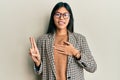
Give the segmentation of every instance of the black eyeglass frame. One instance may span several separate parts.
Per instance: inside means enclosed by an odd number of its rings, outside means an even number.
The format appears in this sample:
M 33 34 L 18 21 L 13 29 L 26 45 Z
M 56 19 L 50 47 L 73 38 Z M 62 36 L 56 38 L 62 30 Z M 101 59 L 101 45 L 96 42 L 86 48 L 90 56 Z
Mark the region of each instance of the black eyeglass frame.
M 59 18 L 64 17 L 62 18 L 66 19 L 70 18 L 70 14 L 68 13 L 63 13 L 57 12 L 53 15 L 57 18 Z

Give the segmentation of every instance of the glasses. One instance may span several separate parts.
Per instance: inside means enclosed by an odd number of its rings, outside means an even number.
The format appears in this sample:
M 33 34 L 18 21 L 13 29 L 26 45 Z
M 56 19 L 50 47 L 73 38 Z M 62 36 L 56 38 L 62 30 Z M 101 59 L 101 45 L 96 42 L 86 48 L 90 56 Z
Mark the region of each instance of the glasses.
M 57 18 L 59 18 L 64 17 L 62 18 L 66 19 L 70 18 L 70 14 L 68 13 L 60 13 L 58 12 L 53 15 Z

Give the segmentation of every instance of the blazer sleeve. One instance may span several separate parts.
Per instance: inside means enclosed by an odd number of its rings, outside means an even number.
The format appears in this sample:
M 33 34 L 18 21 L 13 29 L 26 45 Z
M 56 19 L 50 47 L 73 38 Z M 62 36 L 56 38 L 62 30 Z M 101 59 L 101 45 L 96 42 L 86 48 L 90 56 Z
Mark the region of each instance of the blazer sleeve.
M 34 72 L 37 74 L 41 74 L 42 72 L 42 56 L 41 59 L 41 63 L 39 67 L 36 67 L 34 63 Z M 37 41 L 37 47 L 39 51 L 41 57 L 42 53 L 41 55 L 42 51 L 42 39 L 40 37 Z
M 95 72 L 95 71 L 97 67 L 97 65 L 93 57 L 89 48 L 85 37 L 83 37 L 85 36 L 79 37 L 79 39 L 80 45 L 79 43 L 80 48 L 81 52 L 80 50 L 81 58 L 80 60 L 76 60 L 79 65 L 81 66 L 87 71 L 92 73 Z

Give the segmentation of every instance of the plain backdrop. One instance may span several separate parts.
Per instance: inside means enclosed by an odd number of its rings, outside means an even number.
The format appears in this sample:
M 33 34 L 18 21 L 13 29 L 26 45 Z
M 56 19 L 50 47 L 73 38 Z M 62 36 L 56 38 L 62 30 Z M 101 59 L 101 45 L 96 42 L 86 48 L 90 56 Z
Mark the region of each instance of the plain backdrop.
M 77 32 L 83 34 L 87 39 L 88 44 L 93 55 L 97 63 L 97 71 L 94 73 L 90 73 L 85 71 L 85 79 L 88 80 L 120 80 L 119 73 L 120 75 L 120 58 L 119 60 L 120 52 L 120 0 L 0 0 L 0 80 L 39 80 L 39 76 L 36 75 L 33 70 L 33 63 L 28 53 L 31 46 L 29 41 L 29 37 L 32 36 L 36 39 L 40 36 L 46 32 L 49 20 L 50 14 L 52 10 L 52 9 L 57 2 L 62 1 L 69 3 L 72 9 L 74 17 L 75 22 L 74 24 L 75 32 Z

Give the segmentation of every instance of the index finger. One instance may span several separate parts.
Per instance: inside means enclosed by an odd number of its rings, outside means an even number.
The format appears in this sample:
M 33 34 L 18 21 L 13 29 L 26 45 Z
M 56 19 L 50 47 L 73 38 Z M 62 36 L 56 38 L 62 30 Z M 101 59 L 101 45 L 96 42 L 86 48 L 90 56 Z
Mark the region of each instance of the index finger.
M 34 48 L 34 44 L 32 38 L 33 37 L 28 38 L 30 39 L 30 41 L 32 48 Z
M 36 48 L 37 48 L 37 46 L 34 38 L 32 36 L 33 47 Z

